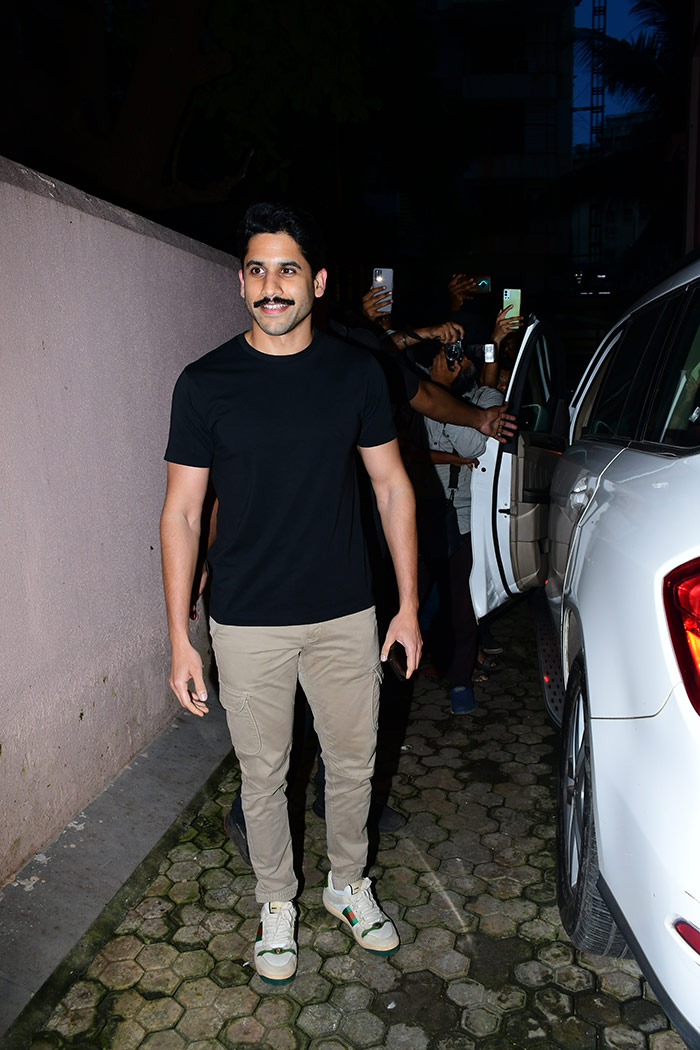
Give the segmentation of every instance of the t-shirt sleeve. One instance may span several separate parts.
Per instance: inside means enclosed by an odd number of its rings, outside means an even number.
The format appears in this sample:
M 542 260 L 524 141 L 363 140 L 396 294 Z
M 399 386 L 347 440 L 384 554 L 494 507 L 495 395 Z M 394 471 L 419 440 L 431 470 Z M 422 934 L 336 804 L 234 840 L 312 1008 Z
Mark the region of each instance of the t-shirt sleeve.
M 381 368 L 373 358 L 368 357 L 365 385 L 365 396 L 359 436 L 357 442 L 359 447 L 372 447 L 387 443 L 396 437 L 396 433 L 387 384 Z
M 169 462 L 188 466 L 207 467 L 211 465 L 213 453 L 213 442 L 210 429 L 206 426 L 202 418 L 194 383 L 189 371 L 185 369 L 178 379 L 173 393 L 169 437 L 164 459 Z

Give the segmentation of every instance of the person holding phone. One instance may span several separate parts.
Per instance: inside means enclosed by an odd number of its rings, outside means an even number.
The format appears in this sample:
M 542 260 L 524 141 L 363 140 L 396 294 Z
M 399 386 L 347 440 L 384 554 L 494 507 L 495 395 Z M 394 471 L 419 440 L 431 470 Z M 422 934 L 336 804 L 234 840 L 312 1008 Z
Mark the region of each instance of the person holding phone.
M 199 718 L 208 713 L 201 659 L 188 638 L 191 595 L 200 541 L 200 521 L 210 476 L 218 498 L 216 537 L 208 555 L 212 578 L 210 623 L 220 682 L 220 696 L 241 768 L 243 805 L 261 918 L 253 955 L 258 974 L 271 984 L 292 980 L 297 964 L 295 896 L 297 892 L 285 791 L 297 679 L 310 702 L 327 765 L 327 845 L 331 867 L 322 896 L 323 906 L 344 924 L 363 948 L 380 955 L 391 955 L 400 945 L 396 928 L 379 907 L 364 871 L 367 858 L 367 817 L 375 752 L 380 667 L 395 640 L 406 648 L 408 676 L 418 667 L 422 645 L 417 620 L 417 554 L 414 494 L 399 453 L 386 384 L 379 365 L 364 351 L 313 329 L 310 310 L 327 285 L 320 234 L 309 215 L 282 205 L 261 203 L 248 208 L 240 232 L 240 289 L 252 327 L 186 367 L 175 387 L 167 451 L 168 481 L 161 521 L 163 576 L 172 656 L 170 685 L 182 707 Z M 396 573 L 400 607 L 388 626 L 380 651 L 357 499 L 356 451 L 369 475 Z

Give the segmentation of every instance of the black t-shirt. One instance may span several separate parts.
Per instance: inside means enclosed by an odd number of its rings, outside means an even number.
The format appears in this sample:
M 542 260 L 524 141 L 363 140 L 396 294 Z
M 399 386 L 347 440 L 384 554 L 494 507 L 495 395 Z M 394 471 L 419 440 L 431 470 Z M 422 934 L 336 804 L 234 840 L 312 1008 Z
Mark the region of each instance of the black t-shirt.
M 170 434 L 165 460 L 180 464 L 209 468 L 218 499 L 217 537 L 208 555 L 212 571 L 211 615 L 218 623 L 248 626 L 271 626 L 319 622 L 359 611 L 373 604 L 358 504 L 355 449 L 385 444 L 395 436 L 386 384 L 379 366 L 366 351 L 316 331 L 309 347 L 288 357 L 258 353 L 241 334 L 185 368 L 174 389 Z

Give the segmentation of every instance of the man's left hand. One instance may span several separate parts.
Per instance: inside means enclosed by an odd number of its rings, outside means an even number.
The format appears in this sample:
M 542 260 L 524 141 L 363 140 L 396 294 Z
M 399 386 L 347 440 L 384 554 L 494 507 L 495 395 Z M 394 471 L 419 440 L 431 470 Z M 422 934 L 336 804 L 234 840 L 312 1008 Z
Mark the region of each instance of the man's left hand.
M 387 661 L 390 648 L 394 641 L 400 642 L 404 647 L 407 659 L 406 678 L 410 678 L 413 672 L 418 668 L 422 650 L 422 640 L 418 624 L 417 613 L 413 611 L 409 612 L 400 610 L 390 623 L 382 649 L 380 659 L 383 664 Z

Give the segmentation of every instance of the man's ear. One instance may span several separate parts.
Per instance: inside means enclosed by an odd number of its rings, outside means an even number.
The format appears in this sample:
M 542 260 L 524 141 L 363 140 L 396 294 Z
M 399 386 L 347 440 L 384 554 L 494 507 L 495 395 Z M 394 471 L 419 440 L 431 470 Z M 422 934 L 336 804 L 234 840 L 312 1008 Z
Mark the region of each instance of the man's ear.
M 240 285 L 240 293 L 241 297 L 245 297 L 244 286 L 244 278 L 242 269 L 239 269 L 238 273 Z
M 327 271 L 324 269 L 320 269 L 314 277 L 314 294 L 316 298 L 322 297 L 325 291 L 327 280 Z

